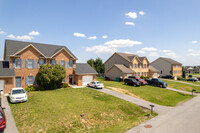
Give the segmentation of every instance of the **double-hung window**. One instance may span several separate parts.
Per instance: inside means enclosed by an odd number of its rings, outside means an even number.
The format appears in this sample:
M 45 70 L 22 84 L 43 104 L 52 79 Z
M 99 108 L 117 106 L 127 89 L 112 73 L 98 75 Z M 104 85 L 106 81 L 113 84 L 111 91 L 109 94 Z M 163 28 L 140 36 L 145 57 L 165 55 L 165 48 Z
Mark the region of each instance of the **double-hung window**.
M 26 62 L 26 68 L 34 68 L 35 63 L 33 59 L 27 59 Z
M 64 67 L 65 67 L 65 60 L 61 60 L 59 64 Z
M 140 68 L 140 64 L 138 64 L 138 68 Z
M 15 65 L 16 68 L 21 68 L 21 59 L 16 59 L 15 62 L 16 67 Z
M 74 66 L 74 61 L 70 61 L 69 60 L 68 65 L 69 68 L 73 68 Z
M 146 64 L 144 64 L 144 68 L 146 68 Z
M 137 64 L 134 64 L 134 67 L 137 68 Z
M 37 61 L 37 66 L 39 69 L 41 65 L 46 63 L 46 61 L 41 59 Z
M 55 65 L 57 64 L 57 61 L 56 60 L 52 60 L 51 59 L 50 64 Z
M 34 83 L 35 77 L 33 76 L 27 76 L 26 79 L 26 85 L 33 85 Z

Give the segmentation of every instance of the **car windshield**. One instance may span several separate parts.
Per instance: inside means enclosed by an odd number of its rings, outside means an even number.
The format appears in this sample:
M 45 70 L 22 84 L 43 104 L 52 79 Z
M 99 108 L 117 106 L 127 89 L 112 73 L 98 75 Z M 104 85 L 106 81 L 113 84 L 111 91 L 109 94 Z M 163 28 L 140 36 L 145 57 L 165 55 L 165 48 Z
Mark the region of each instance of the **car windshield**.
M 158 79 L 156 79 L 160 82 L 164 82 L 162 80 Z
M 24 89 L 21 89 L 17 90 L 13 90 L 12 93 L 13 95 L 17 94 L 21 94 L 25 93 Z
M 101 82 L 96 82 L 97 84 L 101 84 Z
M 132 81 L 136 81 L 136 79 L 132 79 Z
M 139 81 L 143 81 L 143 79 L 139 79 Z

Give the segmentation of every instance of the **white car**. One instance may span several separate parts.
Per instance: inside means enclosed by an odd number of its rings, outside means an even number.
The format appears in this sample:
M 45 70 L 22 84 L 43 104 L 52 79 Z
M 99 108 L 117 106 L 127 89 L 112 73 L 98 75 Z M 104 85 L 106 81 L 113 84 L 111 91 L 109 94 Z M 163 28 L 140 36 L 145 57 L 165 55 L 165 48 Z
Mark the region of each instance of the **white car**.
M 101 82 L 97 81 L 92 81 L 94 82 L 91 82 L 87 85 L 90 87 L 99 88 L 103 89 L 101 88 L 104 88 L 104 86 Z
M 12 88 L 10 91 L 9 96 L 11 104 L 12 103 L 24 102 L 27 101 L 28 97 L 24 89 L 22 88 Z

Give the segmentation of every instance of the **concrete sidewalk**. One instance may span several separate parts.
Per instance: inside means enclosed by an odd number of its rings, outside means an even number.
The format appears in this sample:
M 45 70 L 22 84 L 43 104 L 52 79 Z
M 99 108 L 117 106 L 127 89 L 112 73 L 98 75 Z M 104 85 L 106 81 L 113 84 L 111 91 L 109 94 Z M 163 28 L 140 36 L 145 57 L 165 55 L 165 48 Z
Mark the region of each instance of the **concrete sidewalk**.
M 155 105 L 154 109 L 153 109 L 156 113 L 161 114 L 166 112 L 170 110 L 171 108 L 172 110 L 172 107 L 168 107 L 159 105 L 146 101 L 145 100 L 134 97 L 118 92 L 108 89 L 104 88 L 105 89 L 98 90 L 98 91 L 114 96 L 119 98 L 130 102 L 145 108 L 150 109 L 150 104 L 151 104 Z
M 200 97 L 198 94 L 198 96 L 190 100 L 185 102 L 170 110 L 167 113 L 159 115 L 158 116 L 135 127 L 126 132 L 127 133 L 199 133 L 200 131 L 200 125 L 199 127 L 200 117 L 199 113 L 200 111 Z M 148 124 L 151 128 L 147 128 L 143 127 Z
M 162 79 L 165 80 L 175 82 L 183 83 L 186 84 L 196 86 L 200 86 L 200 85 L 195 84 L 183 81 L 174 80 L 166 79 Z
M 3 106 L 5 108 L 4 112 L 5 110 L 6 122 L 6 127 L 4 131 L 4 133 L 19 133 L 17 128 L 16 125 L 15 121 L 12 115 L 12 113 L 10 109 L 10 107 L 7 100 L 7 99 L 8 98 L 3 95 L 1 95 L 1 99 L 2 98 L 1 100 L 2 104 L 2 108 Z

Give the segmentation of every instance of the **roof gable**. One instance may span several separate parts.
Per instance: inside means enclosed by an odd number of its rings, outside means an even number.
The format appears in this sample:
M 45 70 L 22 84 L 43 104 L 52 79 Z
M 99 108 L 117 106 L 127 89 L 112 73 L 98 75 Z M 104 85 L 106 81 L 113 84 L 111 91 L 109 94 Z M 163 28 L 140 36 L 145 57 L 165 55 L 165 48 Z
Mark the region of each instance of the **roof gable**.
M 159 58 L 152 62 L 152 63 L 158 60 L 163 60 L 171 64 L 176 64 L 183 65 L 181 63 L 174 60 L 170 58 L 160 57 Z
M 89 64 L 85 63 L 76 63 L 76 68 L 74 70 L 76 74 L 98 74 Z
M 122 64 L 114 64 L 111 68 L 106 71 L 108 72 L 109 71 L 114 67 L 118 68 L 122 73 L 134 73 L 134 71 L 129 68 L 128 68 Z

